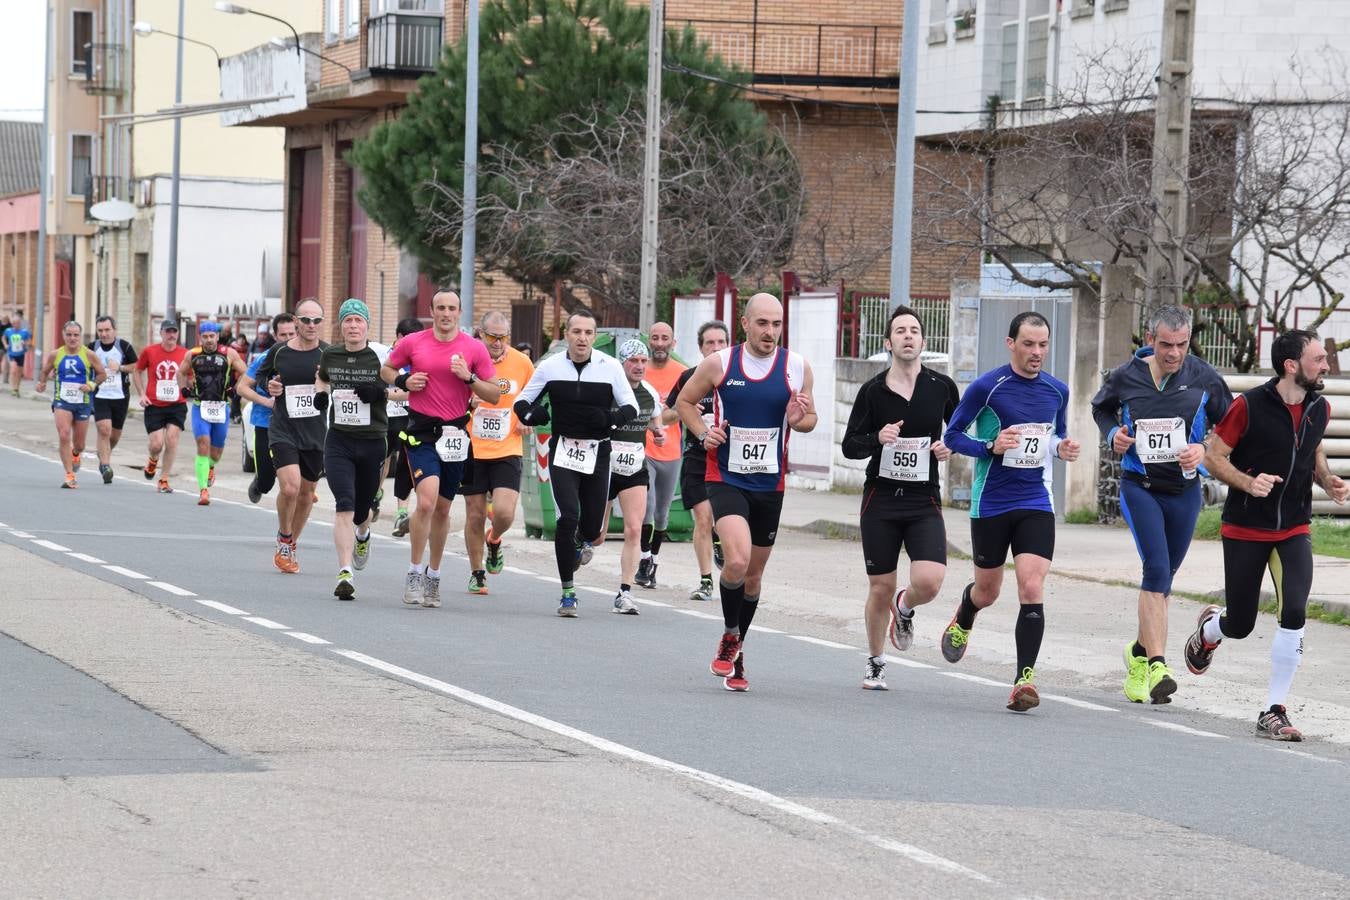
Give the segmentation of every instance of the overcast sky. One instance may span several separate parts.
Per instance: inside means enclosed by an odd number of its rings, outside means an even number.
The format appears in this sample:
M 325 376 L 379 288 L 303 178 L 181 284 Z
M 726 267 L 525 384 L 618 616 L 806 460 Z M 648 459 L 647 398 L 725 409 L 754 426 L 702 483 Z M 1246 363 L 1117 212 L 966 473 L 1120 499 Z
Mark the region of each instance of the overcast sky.
M 3 0 L 6 25 L 0 32 L 0 119 L 41 121 L 43 98 L 43 73 L 45 40 L 44 15 L 47 0 Z

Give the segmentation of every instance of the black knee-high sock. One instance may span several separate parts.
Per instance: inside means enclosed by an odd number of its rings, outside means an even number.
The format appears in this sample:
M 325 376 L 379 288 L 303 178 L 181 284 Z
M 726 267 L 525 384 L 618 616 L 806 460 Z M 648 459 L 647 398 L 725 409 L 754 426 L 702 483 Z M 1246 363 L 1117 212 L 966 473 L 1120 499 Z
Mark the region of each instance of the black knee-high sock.
M 1015 631 L 1017 654 L 1017 678 L 1025 668 L 1035 666 L 1044 634 L 1044 613 L 1043 603 L 1020 605 Z
M 577 521 L 569 517 L 565 517 L 558 520 L 555 532 L 555 557 L 560 580 L 565 584 L 571 582 L 575 571 L 577 548 L 576 542 L 577 534 Z
M 956 622 L 962 629 L 969 630 L 973 627 L 976 615 L 979 610 L 973 603 L 971 599 L 971 592 L 974 586 L 973 582 L 965 587 L 956 616 Z
M 745 604 L 745 597 L 744 582 L 729 586 L 725 581 L 719 581 L 720 596 L 724 617 L 724 623 L 727 633 L 739 630 L 742 613 L 742 608 Z
M 759 599 L 759 594 L 750 595 L 745 593 L 739 616 L 738 626 L 743 640 L 748 634 L 749 629 L 756 612 Z
M 662 543 L 666 537 L 666 530 L 662 529 L 658 529 L 653 532 L 650 549 L 653 556 L 658 555 Z
M 640 548 L 643 553 L 649 553 L 652 549 L 652 541 L 654 530 L 654 525 L 649 523 L 642 526 L 640 541 Z

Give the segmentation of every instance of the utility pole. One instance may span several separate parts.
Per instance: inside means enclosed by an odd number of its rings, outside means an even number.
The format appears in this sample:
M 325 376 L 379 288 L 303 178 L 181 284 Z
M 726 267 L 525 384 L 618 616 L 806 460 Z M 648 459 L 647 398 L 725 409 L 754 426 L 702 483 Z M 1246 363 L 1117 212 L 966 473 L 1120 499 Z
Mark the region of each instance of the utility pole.
M 662 64 L 664 31 L 664 0 L 650 0 L 646 117 L 646 137 L 643 179 L 643 219 L 640 273 L 639 328 L 646 333 L 655 322 L 656 310 L 657 255 L 659 248 L 659 198 Z
M 1183 245 L 1187 227 L 1189 147 L 1191 112 L 1191 78 L 1193 66 L 1195 0 L 1164 0 L 1152 164 L 1152 196 L 1155 212 L 1147 261 L 1147 308 L 1181 304 L 1184 268 Z
M 917 95 L 917 60 L 919 36 L 919 3 L 915 0 L 905 0 L 903 16 L 899 95 L 897 110 L 896 164 L 894 181 L 890 289 L 892 306 L 909 303 L 910 293 L 911 255 Z
M 34 333 L 35 337 L 34 348 L 35 376 L 41 373 L 45 346 L 45 303 L 46 299 L 48 203 L 51 198 L 48 185 L 51 175 L 50 149 L 52 142 L 49 134 L 51 93 L 54 87 L 51 80 L 53 44 L 55 40 L 53 12 L 49 3 L 44 5 L 46 13 L 45 32 L 46 41 L 43 86 L 44 90 L 43 121 L 41 142 L 39 237 L 38 242 Z
M 460 277 L 461 322 L 471 334 L 473 327 L 476 247 L 476 226 L 478 147 L 479 41 L 479 0 L 469 0 L 466 6 L 467 67 L 464 148 L 463 214 Z
M 178 317 L 176 298 L 177 288 L 180 177 L 181 171 L 181 117 L 175 116 L 173 123 L 173 137 L 169 247 L 167 294 L 165 320 L 176 322 Z M 180 37 L 176 46 L 176 71 L 175 106 L 182 106 L 183 62 L 183 41 Z M 178 1 L 177 35 L 185 34 L 185 0 Z

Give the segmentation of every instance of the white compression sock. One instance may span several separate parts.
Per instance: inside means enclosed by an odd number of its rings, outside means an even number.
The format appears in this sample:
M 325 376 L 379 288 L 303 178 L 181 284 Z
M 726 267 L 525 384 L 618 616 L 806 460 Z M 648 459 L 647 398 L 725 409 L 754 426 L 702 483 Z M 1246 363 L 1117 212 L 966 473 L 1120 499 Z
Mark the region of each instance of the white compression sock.
M 1221 614 L 1212 617 L 1205 622 L 1202 631 L 1202 635 L 1205 641 L 1211 644 L 1216 644 L 1220 642 L 1224 636 L 1221 630 L 1220 625 Z
M 1279 627 L 1273 640 L 1271 652 L 1272 661 L 1267 706 L 1284 704 L 1302 657 L 1304 628 L 1293 630 Z

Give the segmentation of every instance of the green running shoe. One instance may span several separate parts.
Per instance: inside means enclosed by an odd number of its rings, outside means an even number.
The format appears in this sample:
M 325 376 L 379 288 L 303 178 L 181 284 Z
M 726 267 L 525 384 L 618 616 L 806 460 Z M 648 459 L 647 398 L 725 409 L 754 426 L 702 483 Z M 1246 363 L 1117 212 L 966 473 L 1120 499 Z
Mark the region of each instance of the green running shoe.
M 1171 702 L 1170 697 L 1177 689 L 1177 684 L 1165 662 L 1151 662 L 1148 666 L 1148 690 L 1153 704 L 1166 704 Z
M 1028 711 L 1039 705 L 1039 695 L 1034 683 L 1034 670 L 1030 667 L 1024 667 L 1011 693 L 1007 706 L 1008 710 L 1021 712 Z
M 363 539 L 357 535 L 354 543 L 353 562 L 354 570 L 364 570 L 369 560 L 372 538 L 372 533 L 368 531 L 366 537 Z
M 948 662 L 955 663 L 961 660 L 967 648 L 969 636 L 969 631 L 958 625 L 954 615 L 941 639 L 941 651 L 943 656 Z
M 1149 665 L 1147 657 L 1133 655 L 1134 641 L 1130 641 L 1126 646 L 1124 652 L 1124 660 L 1127 672 L 1123 685 L 1123 691 L 1125 696 L 1130 702 L 1143 703 L 1149 699 Z
M 489 541 L 486 542 L 486 558 L 485 563 L 486 571 L 491 574 L 501 574 L 504 564 L 504 559 L 501 542 L 495 542 Z
M 485 595 L 489 593 L 486 581 L 485 573 L 480 571 L 475 571 L 470 574 L 467 586 L 467 592 L 471 594 L 480 595 Z
M 334 596 L 339 600 L 350 601 L 355 599 L 355 593 L 352 572 L 344 568 L 340 570 L 334 592 Z

